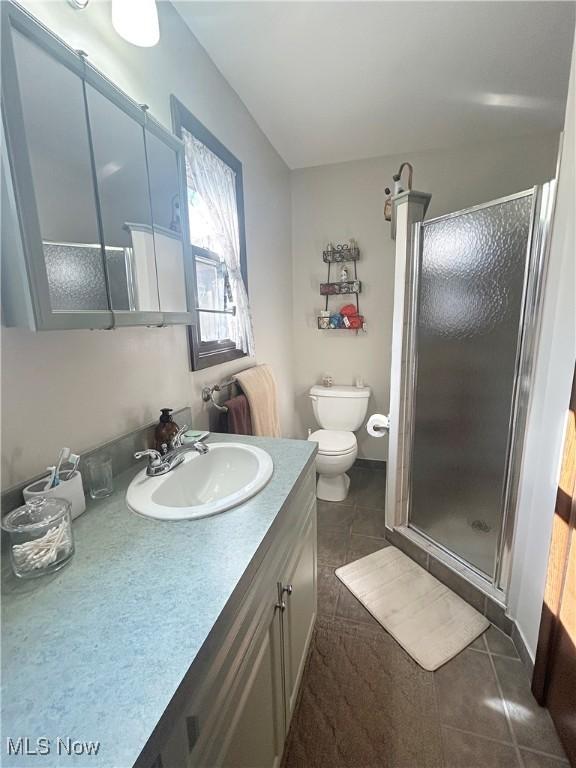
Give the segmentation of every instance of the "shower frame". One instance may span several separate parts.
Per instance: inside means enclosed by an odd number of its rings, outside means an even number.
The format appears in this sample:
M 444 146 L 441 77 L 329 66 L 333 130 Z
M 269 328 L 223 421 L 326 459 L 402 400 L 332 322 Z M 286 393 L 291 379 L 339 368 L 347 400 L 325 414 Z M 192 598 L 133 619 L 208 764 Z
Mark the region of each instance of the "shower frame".
M 408 306 L 406 334 L 407 356 L 401 384 L 404 395 L 399 429 L 404 441 L 400 451 L 401 461 L 401 494 L 404 499 L 394 525 L 395 530 L 437 559 L 450 566 L 486 594 L 505 605 L 509 584 L 518 495 L 526 422 L 529 409 L 535 356 L 538 339 L 547 269 L 551 227 L 556 193 L 556 180 L 524 191 L 431 219 L 413 223 L 407 291 Z M 418 368 L 416 330 L 419 295 L 419 269 L 422 256 L 422 229 L 430 224 L 460 216 L 530 195 L 532 204 L 516 355 L 512 403 L 508 432 L 508 442 L 504 484 L 501 505 L 502 515 L 497 544 L 494 576 L 487 575 L 458 555 L 410 525 L 412 479 L 411 474 L 414 434 L 415 396 Z

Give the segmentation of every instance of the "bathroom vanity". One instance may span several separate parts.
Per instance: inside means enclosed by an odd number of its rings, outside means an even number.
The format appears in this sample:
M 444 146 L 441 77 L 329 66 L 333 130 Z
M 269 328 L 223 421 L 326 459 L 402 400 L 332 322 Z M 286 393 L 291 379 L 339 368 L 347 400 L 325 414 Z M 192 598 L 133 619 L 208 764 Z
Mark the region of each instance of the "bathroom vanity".
M 244 504 L 210 518 L 180 522 L 164 522 L 137 516 L 126 508 L 125 491 L 140 466 L 117 477 L 117 491 L 106 500 L 89 503 L 87 513 L 74 522 L 76 553 L 70 565 L 49 578 L 23 583 L 6 574 L 3 585 L 3 765 L 29 765 L 31 752 L 8 755 L 7 739 L 24 738 L 29 751 L 35 749 L 40 736 L 50 739 L 50 753 L 32 758 L 36 766 L 86 765 L 86 753 L 58 752 L 59 741 L 99 742 L 99 749 L 89 757 L 90 765 L 102 767 L 179 768 L 199 766 L 270 767 L 279 766 L 316 617 L 316 551 L 315 446 L 314 442 L 226 436 L 231 441 L 251 443 L 270 453 L 275 471 L 265 488 Z

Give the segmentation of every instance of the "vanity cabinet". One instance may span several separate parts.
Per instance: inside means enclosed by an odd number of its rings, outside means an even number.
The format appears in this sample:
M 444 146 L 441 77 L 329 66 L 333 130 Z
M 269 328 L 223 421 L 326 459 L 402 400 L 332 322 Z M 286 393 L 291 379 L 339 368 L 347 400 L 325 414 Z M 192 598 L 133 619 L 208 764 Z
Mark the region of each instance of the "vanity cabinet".
M 258 765 L 264 768 L 277 768 L 281 760 L 285 733 L 283 691 L 282 646 L 282 630 L 275 602 L 276 588 L 270 588 L 268 598 L 268 610 L 265 622 L 252 648 L 243 661 L 238 687 L 238 694 L 234 700 L 234 712 L 228 733 L 223 735 L 224 746 L 219 755 L 215 755 L 215 764 L 225 768 L 253 768 Z
M 166 730 L 168 734 L 155 759 L 145 763 L 148 768 L 276 768 L 280 765 L 284 747 L 299 688 L 316 617 L 316 561 L 317 557 L 315 475 L 312 466 L 299 484 L 269 534 L 269 546 L 254 576 L 219 630 L 212 649 L 201 662 L 189 695 L 181 705 L 182 712 Z
M 72 50 L 13 2 L 2 2 L 2 188 L 6 193 L 2 213 L 3 290 L 4 324 L 42 330 L 93 328 L 105 329 L 128 325 L 190 324 L 194 316 L 188 311 L 184 235 L 187 229 L 183 143 L 92 66 L 82 52 Z
M 281 613 L 283 642 L 285 707 L 286 715 L 286 731 L 289 726 L 295 705 L 306 658 L 306 652 L 309 644 L 316 611 L 316 529 L 314 516 L 309 520 L 299 545 L 295 550 L 287 571 L 286 579 L 283 584 L 285 610 Z

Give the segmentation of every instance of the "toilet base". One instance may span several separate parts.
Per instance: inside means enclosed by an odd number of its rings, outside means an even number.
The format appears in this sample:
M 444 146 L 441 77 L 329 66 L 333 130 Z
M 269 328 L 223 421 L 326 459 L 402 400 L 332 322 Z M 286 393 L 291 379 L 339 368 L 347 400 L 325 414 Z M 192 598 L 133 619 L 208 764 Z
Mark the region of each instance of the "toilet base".
M 316 495 L 319 500 L 333 502 L 337 502 L 345 500 L 348 494 L 350 483 L 350 477 L 345 473 L 337 475 L 319 475 L 317 483 Z

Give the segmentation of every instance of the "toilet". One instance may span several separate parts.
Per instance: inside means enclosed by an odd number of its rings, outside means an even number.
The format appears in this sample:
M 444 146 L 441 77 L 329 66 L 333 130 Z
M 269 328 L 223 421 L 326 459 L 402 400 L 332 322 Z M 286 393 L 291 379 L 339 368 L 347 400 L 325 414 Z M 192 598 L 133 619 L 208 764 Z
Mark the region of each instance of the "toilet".
M 321 428 L 311 433 L 308 439 L 318 443 L 318 451 L 316 459 L 316 470 L 318 474 L 316 498 L 326 501 L 343 501 L 347 496 L 351 479 L 346 473 L 352 466 L 357 456 L 357 442 L 354 432 L 361 427 L 367 412 L 370 387 L 342 386 L 331 386 L 313 385 L 309 393 L 313 407 L 315 417 Z

